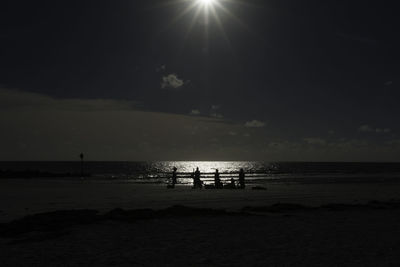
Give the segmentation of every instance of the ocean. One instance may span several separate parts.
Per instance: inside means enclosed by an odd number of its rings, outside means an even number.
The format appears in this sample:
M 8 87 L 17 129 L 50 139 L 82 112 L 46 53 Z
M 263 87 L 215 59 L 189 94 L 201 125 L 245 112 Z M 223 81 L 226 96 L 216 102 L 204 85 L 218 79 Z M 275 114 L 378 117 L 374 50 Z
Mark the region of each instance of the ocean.
M 197 166 L 201 172 L 201 179 L 206 183 L 212 183 L 215 170 L 219 170 L 222 181 L 227 181 L 232 177 L 236 179 L 241 167 L 245 170 L 247 183 L 252 184 L 281 183 L 367 183 L 400 182 L 400 163 L 378 163 L 336 162 L 273 162 L 251 161 L 165 161 L 131 162 L 127 161 L 111 162 L 91 161 L 82 163 L 78 162 L 43 162 L 0 162 L 0 171 L 5 172 L 25 172 L 25 178 L 42 178 L 40 174 L 45 172 L 47 179 L 87 179 L 107 181 L 123 181 L 135 183 L 168 183 L 173 167 L 177 167 L 178 179 L 179 183 L 188 185 L 192 183 L 192 174 Z M 82 166 L 85 174 L 83 178 L 80 175 Z M 29 177 L 30 173 L 35 173 L 34 177 Z M 56 174 L 53 178 L 51 174 Z

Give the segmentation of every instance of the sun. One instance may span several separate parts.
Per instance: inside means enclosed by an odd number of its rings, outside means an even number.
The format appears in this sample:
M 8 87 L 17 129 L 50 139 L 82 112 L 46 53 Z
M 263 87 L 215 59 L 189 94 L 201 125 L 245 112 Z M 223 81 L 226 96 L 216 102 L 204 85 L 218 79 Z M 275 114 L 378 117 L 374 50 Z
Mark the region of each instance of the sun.
M 216 4 L 217 0 L 196 0 L 198 5 L 205 6 L 203 7 L 208 7 L 213 5 Z
M 208 51 L 208 43 L 210 35 L 210 31 L 211 27 L 216 27 L 220 30 L 220 35 L 226 42 L 229 47 L 231 47 L 231 42 L 224 28 L 224 22 L 230 20 L 236 23 L 243 28 L 247 28 L 235 14 L 231 12 L 231 7 L 240 5 L 243 6 L 248 6 L 245 0 L 165 0 L 164 4 L 159 7 L 175 6 L 181 10 L 175 15 L 171 21 L 165 25 L 165 28 L 172 28 L 175 24 L 184 19 L 189 19 L 184 22 L 187 24 L 187 30 L 183 34 L 183 39 L 180 43 L 184 46 L 189 36 L 196 27 L 201 24 L 204 28 L 204 37 L 205 47 L 204 51 Z

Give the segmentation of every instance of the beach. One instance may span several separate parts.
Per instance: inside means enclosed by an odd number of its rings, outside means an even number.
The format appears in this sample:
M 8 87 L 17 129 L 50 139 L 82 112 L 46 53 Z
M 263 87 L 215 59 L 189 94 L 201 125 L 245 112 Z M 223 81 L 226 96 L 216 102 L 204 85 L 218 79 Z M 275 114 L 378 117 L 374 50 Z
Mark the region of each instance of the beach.
M 268 185 L 266 190 L 253 190 L 249 187 L 244 190 L 193 190 L 188 186 L 179 185 L 174 189 L 168 189 L 163 184 L 140 184 L 123 181 L 49 180 L 13 180 L 0 180 L 1 226 L 0 251 L 2 266 L 251 266 L 397 266 L 400 262 L 400 239 L 398 223 L 400 216 L 399 194 L 400 184 L 394 183 L 330 184 L 293 184 L 277 183 Z
M 177 185 L 175 189 L 167 189 L 165 184 L 145 184 L 135 183 L 125 180 L 105 180 L 37 179 L 1 179 L 0 184 L 0 222 L 6 222 L 27 215 L 58 210 L 81 209 L 94 209 L 105 212 L 115 208 L 132 209 L 146 208 L 157 209 L 166 208 L 175 205 L 183 205 L 191 207 L 199 207 L 225 209 L 233 211 L 238 210 L 246 206 L 260 206 L 278 203 L 294 203 L 315 206 L 331 203 L 363 203 L 373 200 L 386 201 L 400 199 L 400 183 L 392 182 L 352 183 L 286 183 L 278 182 L 265 184 L 266 190 L 251 190 L 252 184 L 244 190 L 193 190 L 190 185 Z

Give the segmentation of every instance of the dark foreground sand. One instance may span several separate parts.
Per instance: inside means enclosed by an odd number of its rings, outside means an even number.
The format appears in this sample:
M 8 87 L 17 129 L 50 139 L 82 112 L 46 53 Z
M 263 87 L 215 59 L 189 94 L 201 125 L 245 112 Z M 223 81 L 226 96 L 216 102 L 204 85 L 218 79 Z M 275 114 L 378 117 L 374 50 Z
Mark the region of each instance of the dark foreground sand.
M 267 191 L 203 190 L 192 190 L 187 187 L 179 187 L 174 190 L 168 190 L 163 186 L 122 183 L 103 183 L 84 181 L 51 181 L 1 180 L 0 185 L 0 266 L 248 266 L 400 266 L 400 184 L 306 184 L 270 184 Z M 341 205 L 328 203 L 346 203 Z
M 11 223 L 1 224 L 0 243 L 1 266 L 400 266 L 400 203 L 374 203 L 366 205 L 332 205 L 310 209 L 302 206 L 281 204 L 258 209 L 247 209 L 239 213 L 227 213 L 222 210 L 200 210 L 191 208 L 177 207 L 157 212 L 150 210 L 137 210 L 129 211 L 115 210 L 104 215 L 96 215 L 94 211 L 59 212 L 33 216 Z

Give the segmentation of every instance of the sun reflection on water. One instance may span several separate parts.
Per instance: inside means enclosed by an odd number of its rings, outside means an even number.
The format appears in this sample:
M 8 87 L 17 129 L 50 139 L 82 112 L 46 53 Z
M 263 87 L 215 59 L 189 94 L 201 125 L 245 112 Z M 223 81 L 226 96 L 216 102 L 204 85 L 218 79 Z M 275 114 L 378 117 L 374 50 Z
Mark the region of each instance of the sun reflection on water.
M 164 162 L 158 162 L 156 168 L 157 168 L 163 171 L 167 171 L 172 170 L 173 167 L 177 167 L 179 173 L 190 173 L 194 171 L 198 167 L 201 173 L 213 173 L 217 168 L 220 173 L 234 173 L 238 172 L 242 167 L 246 171 L 252 171 L 253 169 L 257 169 L 258 165 L 254 162 L 242 161 L 166 161 Z

